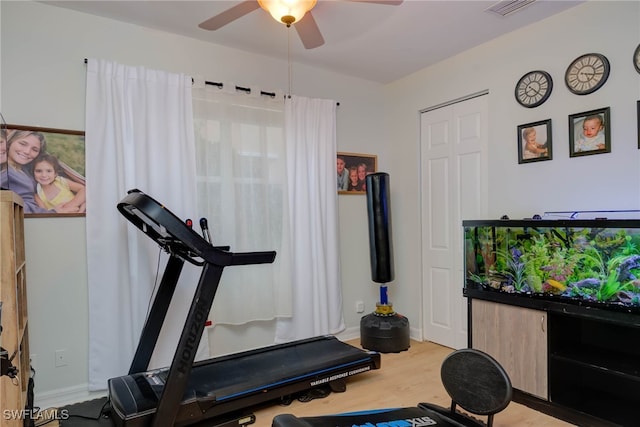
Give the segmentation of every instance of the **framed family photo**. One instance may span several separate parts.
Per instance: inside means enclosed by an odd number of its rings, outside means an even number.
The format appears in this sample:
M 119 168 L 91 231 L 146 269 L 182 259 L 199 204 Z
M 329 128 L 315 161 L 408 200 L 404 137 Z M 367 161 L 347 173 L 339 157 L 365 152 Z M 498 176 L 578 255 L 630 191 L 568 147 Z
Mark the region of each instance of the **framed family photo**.
M 86 211 L 85 152 L 85 132 L 79 131 L 7 124 L 6 131 L 6 163 L 3 167 L 2 186 L 17 193 L 25 203 L 25 217 L 84 216 Z
M 337 152 L 337 190 L 339 194 L 366 194 L 366 190 L 365 177 L 369 174 L 377 172 L 377 155 L 353 153 Z
M 552 160 L 552 131 L 551 118 L 545 120 L 519 125 L 517 128 L 518 154 L 518 163 L 521 164 L 548 160 Z
M 595 154 L 607 153 L 611 152 L 610 115 L 610 107 L 603 108 L 569 115 L 569 139 L 570 157 L 574 157 Z

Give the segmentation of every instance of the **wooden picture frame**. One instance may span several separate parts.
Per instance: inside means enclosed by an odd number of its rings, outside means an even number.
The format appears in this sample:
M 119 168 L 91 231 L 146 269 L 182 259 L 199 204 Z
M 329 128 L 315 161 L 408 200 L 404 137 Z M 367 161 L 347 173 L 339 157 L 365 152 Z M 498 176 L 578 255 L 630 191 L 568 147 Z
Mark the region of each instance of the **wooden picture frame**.
M 371 173 L 377 172 L 377 156 L 368 154 L 337 152 L 337 173 L 338 171 L 337 188 L 338 194 L 366 194 L 365 176 Z M 351 180 L 349 176 L 355 172 L 357 178 L 357 182 Z M 342 169 L 344 176 L 340 177 L 340 170 Z M 343 167 L 340 166 L 341 160 L 344 164 Z
M 518 163 L 521 164 L 548 160 L 552 160 L 552 122 L 550 118 L 545 120 L 520 125 L 517 127 L 518 155 Z
M 611 151 L 610 107 L 603 108 L 574 114 L 568 116 L 569 122 L 569 141 L 570 157 L 574 157 L 612 152 Z M 587 128 L 583 128 L 586 120 Z
M 7 124 L 7 154 L 9 162 L 9 167 L 19 171 L 14 175 L 7 173 L 2 175 L 3 185 L 12 190 L 22 197 L 26 204 L 35 204 L 39 212 L 31 212 L 25 205 L 25 217 L 54 217 L 85 216 L 86 209 L 85 192 L 85 133 L 81 131 Z M 18 168 L 11 166 L 13 151 L 10 146 L 15 143 L 17 148 L 21 141 L 37 141 L 40 149 L 44 140 L 44 147 L 36 157 L 26 163 L 20 162 Z M 25 174 L 33 179 L 35 187 L 33 193 L 26 193 L 24 188 L 26 183 Z M 56 196 L 49 200 L 52 193 Z M 47 179 L 47 170 L 51 178 Z

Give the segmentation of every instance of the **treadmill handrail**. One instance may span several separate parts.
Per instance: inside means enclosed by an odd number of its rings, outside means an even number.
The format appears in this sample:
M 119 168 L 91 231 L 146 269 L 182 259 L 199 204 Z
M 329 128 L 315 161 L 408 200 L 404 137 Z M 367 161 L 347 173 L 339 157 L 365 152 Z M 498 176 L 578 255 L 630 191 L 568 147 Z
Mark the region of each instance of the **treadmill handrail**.
M 163 299 L 155 299 L 151 309 L 154 314 L 152 321 L 165 322 L 163 311 L 167 309 L 180 273 L 183 259 L 203 268 L 201 272 L 177 347 L 170 366 L 165 384 L 154 415 L 153 426 L 159 427 L 173 424 L 179 409 L 180 400 L 183 395 L 195 358 L 196 351 L 205 328 L 205 321 L 213 303 L 223 270 L 226 266 L 271 263 L 275 260 L 275 251 L 234 253 L 212 245 L 183 221 L 154 199 L 137 189 L 133 189 L 118 203 L 117 208 L 129 221 L 151 238 L 169 253 L 172 261 L 168 272 L 171 277 L 161 282 Z M 139 345 L 149 342 L 155 346 L 161 325 L 145 325 Z M 145 351 L 141 353 L 137 350 L 130 371 L 139 371 L 148 360 L 149 352 Z
M 220 266 L 272 263 L 275 259 L 276 251 L 270 251 L 239 253 L 235 253 L 225 250 L 226 247 L 214 247 L 195 231 L 157 201 L 138 189 L 132 189 L 117 205 L 118 210 L 133 224 L 171 254 L 175 254 L 196 265 L 202 265 L 201 259 L 205 262 Z

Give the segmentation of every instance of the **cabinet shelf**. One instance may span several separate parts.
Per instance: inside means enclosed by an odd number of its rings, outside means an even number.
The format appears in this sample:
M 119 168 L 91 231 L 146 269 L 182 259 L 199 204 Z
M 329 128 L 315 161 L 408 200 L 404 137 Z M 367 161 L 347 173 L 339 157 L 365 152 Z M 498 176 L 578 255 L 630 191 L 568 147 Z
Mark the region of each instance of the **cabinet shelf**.
M 618 355 L 612 357 L 611 353 L 596 347 L 584 347 L 578 350 L 568 350 L 556 351 L 550 355 L 550 361 L 558 360 L 579 365 L 586 369 L 590 368 L 600 370 L 608 373 L 612 375 L 617 375 L 635 378 L 640 382 L 640 367 L 637 358 L 632 356 Z
M 640 403 L 640 379 L 634 376 L 624 375 L 592 365 L 586 365 L 562 358 L 558 358 L 550 361 L 550 399 L 553 403 L 568 407 L 578 411 L 622 425 L 635 425 L 637 421 L 637 408 Z
M 604 393 L 596 389 L 589 389 L 585 387 L 580 400 L 575 400 L 565 403 L 577 410 L 597 418 L 610 421 L 623 426 L 637 425 L 637 402 L 623 397 L 613 397 Z M 613 413 L 610 408 L 616 408 Z
M 16 271 L 20 271 L 25 267 L 26 261 L 24 260 L 21 261 L 16 263 Z

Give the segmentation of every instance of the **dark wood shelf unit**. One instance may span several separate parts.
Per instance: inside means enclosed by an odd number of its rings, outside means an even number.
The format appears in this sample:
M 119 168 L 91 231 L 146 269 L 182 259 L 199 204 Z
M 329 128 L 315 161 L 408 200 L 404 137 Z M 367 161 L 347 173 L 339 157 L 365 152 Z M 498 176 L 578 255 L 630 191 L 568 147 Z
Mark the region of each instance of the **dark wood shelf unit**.
M 586 305 L 558 302 L 532 297 L 472 289 L 465 289 L 464 295 L 468 297 L 469 319 L 469 345 L 472 346 L 474 330 L 484 325 L 473 325 L 473 300 L 490 301 L 499 304 L 539 310 L 547 314 L 547 343 L 548 395 L 547 399 L 516 389 L 513 400 L 580 426 L 625 426 L 638 425 L 637 409 L 640 405 L 640 313 L 609 310 Z M 499 337 L 507 341 L 513 337 Z

